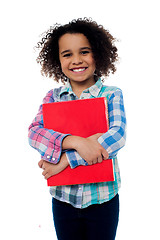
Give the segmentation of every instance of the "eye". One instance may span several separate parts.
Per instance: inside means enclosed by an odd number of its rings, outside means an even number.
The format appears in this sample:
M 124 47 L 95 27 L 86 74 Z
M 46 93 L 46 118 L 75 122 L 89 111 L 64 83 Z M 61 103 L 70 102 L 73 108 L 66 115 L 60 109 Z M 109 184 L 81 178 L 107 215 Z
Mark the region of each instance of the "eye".
M 67 53 L 62 56 L 64 57 L 70 57 L 71 55 L 71 53 Z
M 83 55 L 86 55 L 91 52 L 87 50 L 83 50 L 85 51 L 81 51 L 82 56 Z

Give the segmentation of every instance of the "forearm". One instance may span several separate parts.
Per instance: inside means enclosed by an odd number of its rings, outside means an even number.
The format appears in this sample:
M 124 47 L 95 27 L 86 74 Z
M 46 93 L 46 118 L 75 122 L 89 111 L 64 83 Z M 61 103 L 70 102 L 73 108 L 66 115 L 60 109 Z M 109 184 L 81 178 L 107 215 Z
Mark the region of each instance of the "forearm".
M 62 145 L 62 149 L 65 150 L 69 150 L 66 153 L 67 161 L 72 169 L 73 168 L 74 168 L 80 165 L 88 165 L 88 163 L 81 157 L 77 151 L 77 149 L 78 141 L 82 140 L 81 137 L 70 135 L 71 136 L 66 136 L 63 140 Z
M 70 147 L 74 147 L 73 148 L 66 152 L 66 155 L 71 168 L 74 168 L 80 165 L 90 165 L 102 162 L 103 159 L 108 159 L 108 154 L 106 150 L 99 144 L 97 140 L 102 134 L 103 133 L 97 133 L 87 138 L 83 138 L 75 137 L 75 138 L 66 137 L 66 139 L 68 138 L 68 141 L 72 141 L 72 140 L 76 141 L 72 144 L 69 144 Z M 67 145 L 66 143 L 65 147 Z
M 50 162 L 55 163 L 59 162 L 62 151 L 62 142 L 66 135 L 43 128 L 43 126 L 38 126 L 32 125 L 29 130 L 29 132 L 28 137 L 30 146 L 32 147 L 40 153 L 43 159 Z
M 108 111 L 110 126 L 108 131 L 101 136 L 100 137 L 98 140 L 99 143 L 106 149 L 109 154 L 110 159 L 111 158 L 115 156 L 121 148 L 125 145 L 126 135 L 126 119 L 124 105 L 123 100 L 123 96 L 121 91 L 118 91 L 111 95 L 111 96 L 108 102 Z
M 79 141 L 82 141 L 83 139 L 84 138 L 77 136 L 69 135 L 65 137 L 62 142 L 62 149 L 65 150 L 69 149 L 73 149 L 77 150 L 77 148 Z
M 119 127 L 114 127 L 104 134 L 98 139 L 98 141 L 107 151 L 109 155 L 109 158 L 111 158 L 115 157 L 120 149 L 125 145 L 126 137 L 126 133 L 125 128 Z

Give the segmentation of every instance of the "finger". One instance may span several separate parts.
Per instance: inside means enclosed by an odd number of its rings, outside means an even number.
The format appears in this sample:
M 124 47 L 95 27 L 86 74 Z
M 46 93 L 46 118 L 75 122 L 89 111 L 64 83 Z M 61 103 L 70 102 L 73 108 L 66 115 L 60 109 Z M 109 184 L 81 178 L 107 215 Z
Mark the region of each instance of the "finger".
M 38 165 L 41 169 L 42 168 L 43 162 L 45 160 L 41 159 L 38 163 Z
M 101 156 L 102 157 L 98 157 L 98 161 L 96 162 L 101 163 L 103 161 L 103 157 Z
M 98 162 L 98 158 L 94 160 L 93 159 L 92 164 L 96 164 Z
M 44 177 L 46 180 L 50 177 L 52 177 L 47 173 Z
M 106 160 L 110 157 L 109 156 L 108 152 L 104 149 L 102 152 L 103 159 Z
M 43 163 L 41 168 L 44 170 L 46 169 L 45 164 Z
M 88 165 L 92 165 L 94 163 L 92 161 L 88 161 Z
M 42 172 L 43 177 L 44 176 L 49 172 L 45 169 L 43 172 Z

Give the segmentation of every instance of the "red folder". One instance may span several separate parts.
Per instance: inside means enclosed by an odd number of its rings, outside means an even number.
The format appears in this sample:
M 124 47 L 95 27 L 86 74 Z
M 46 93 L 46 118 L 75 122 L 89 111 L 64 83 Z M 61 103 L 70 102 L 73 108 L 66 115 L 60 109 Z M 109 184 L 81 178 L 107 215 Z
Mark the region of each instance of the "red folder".
M 43 113 L 44 127 L 61 133 L 70 134 L 83 137 L 88 137 L 94 134 L 99 133 L 106 133 L 109 127 L 108 118 L 107 101 L 105 97 L 100 97 L 102 98 L 82 99 L 70 101 L 58 102 L 43 104 Z M 88 166 L 79 166 L 73 169 L 69 166 L 64 170 L 58 174 L 51 177 L 47 180 L 48 186 L 70 185 L 77 184 L 81 184 L 99 182 L 114 181 L 114 172 L 112 159 L 104 160 L 102 163 L 98 163 L 94 165 Z

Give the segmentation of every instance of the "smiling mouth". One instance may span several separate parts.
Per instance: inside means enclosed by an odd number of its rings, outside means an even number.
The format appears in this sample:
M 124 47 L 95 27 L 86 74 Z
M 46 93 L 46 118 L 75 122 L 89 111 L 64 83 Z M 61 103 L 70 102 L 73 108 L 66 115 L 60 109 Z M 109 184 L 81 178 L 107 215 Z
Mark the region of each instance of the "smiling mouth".
M 83 67 L 85 68 L 75 68 L 71 69 L 71 71 L 76 73 L 85 71 L 87 68 L 88 67 Z

